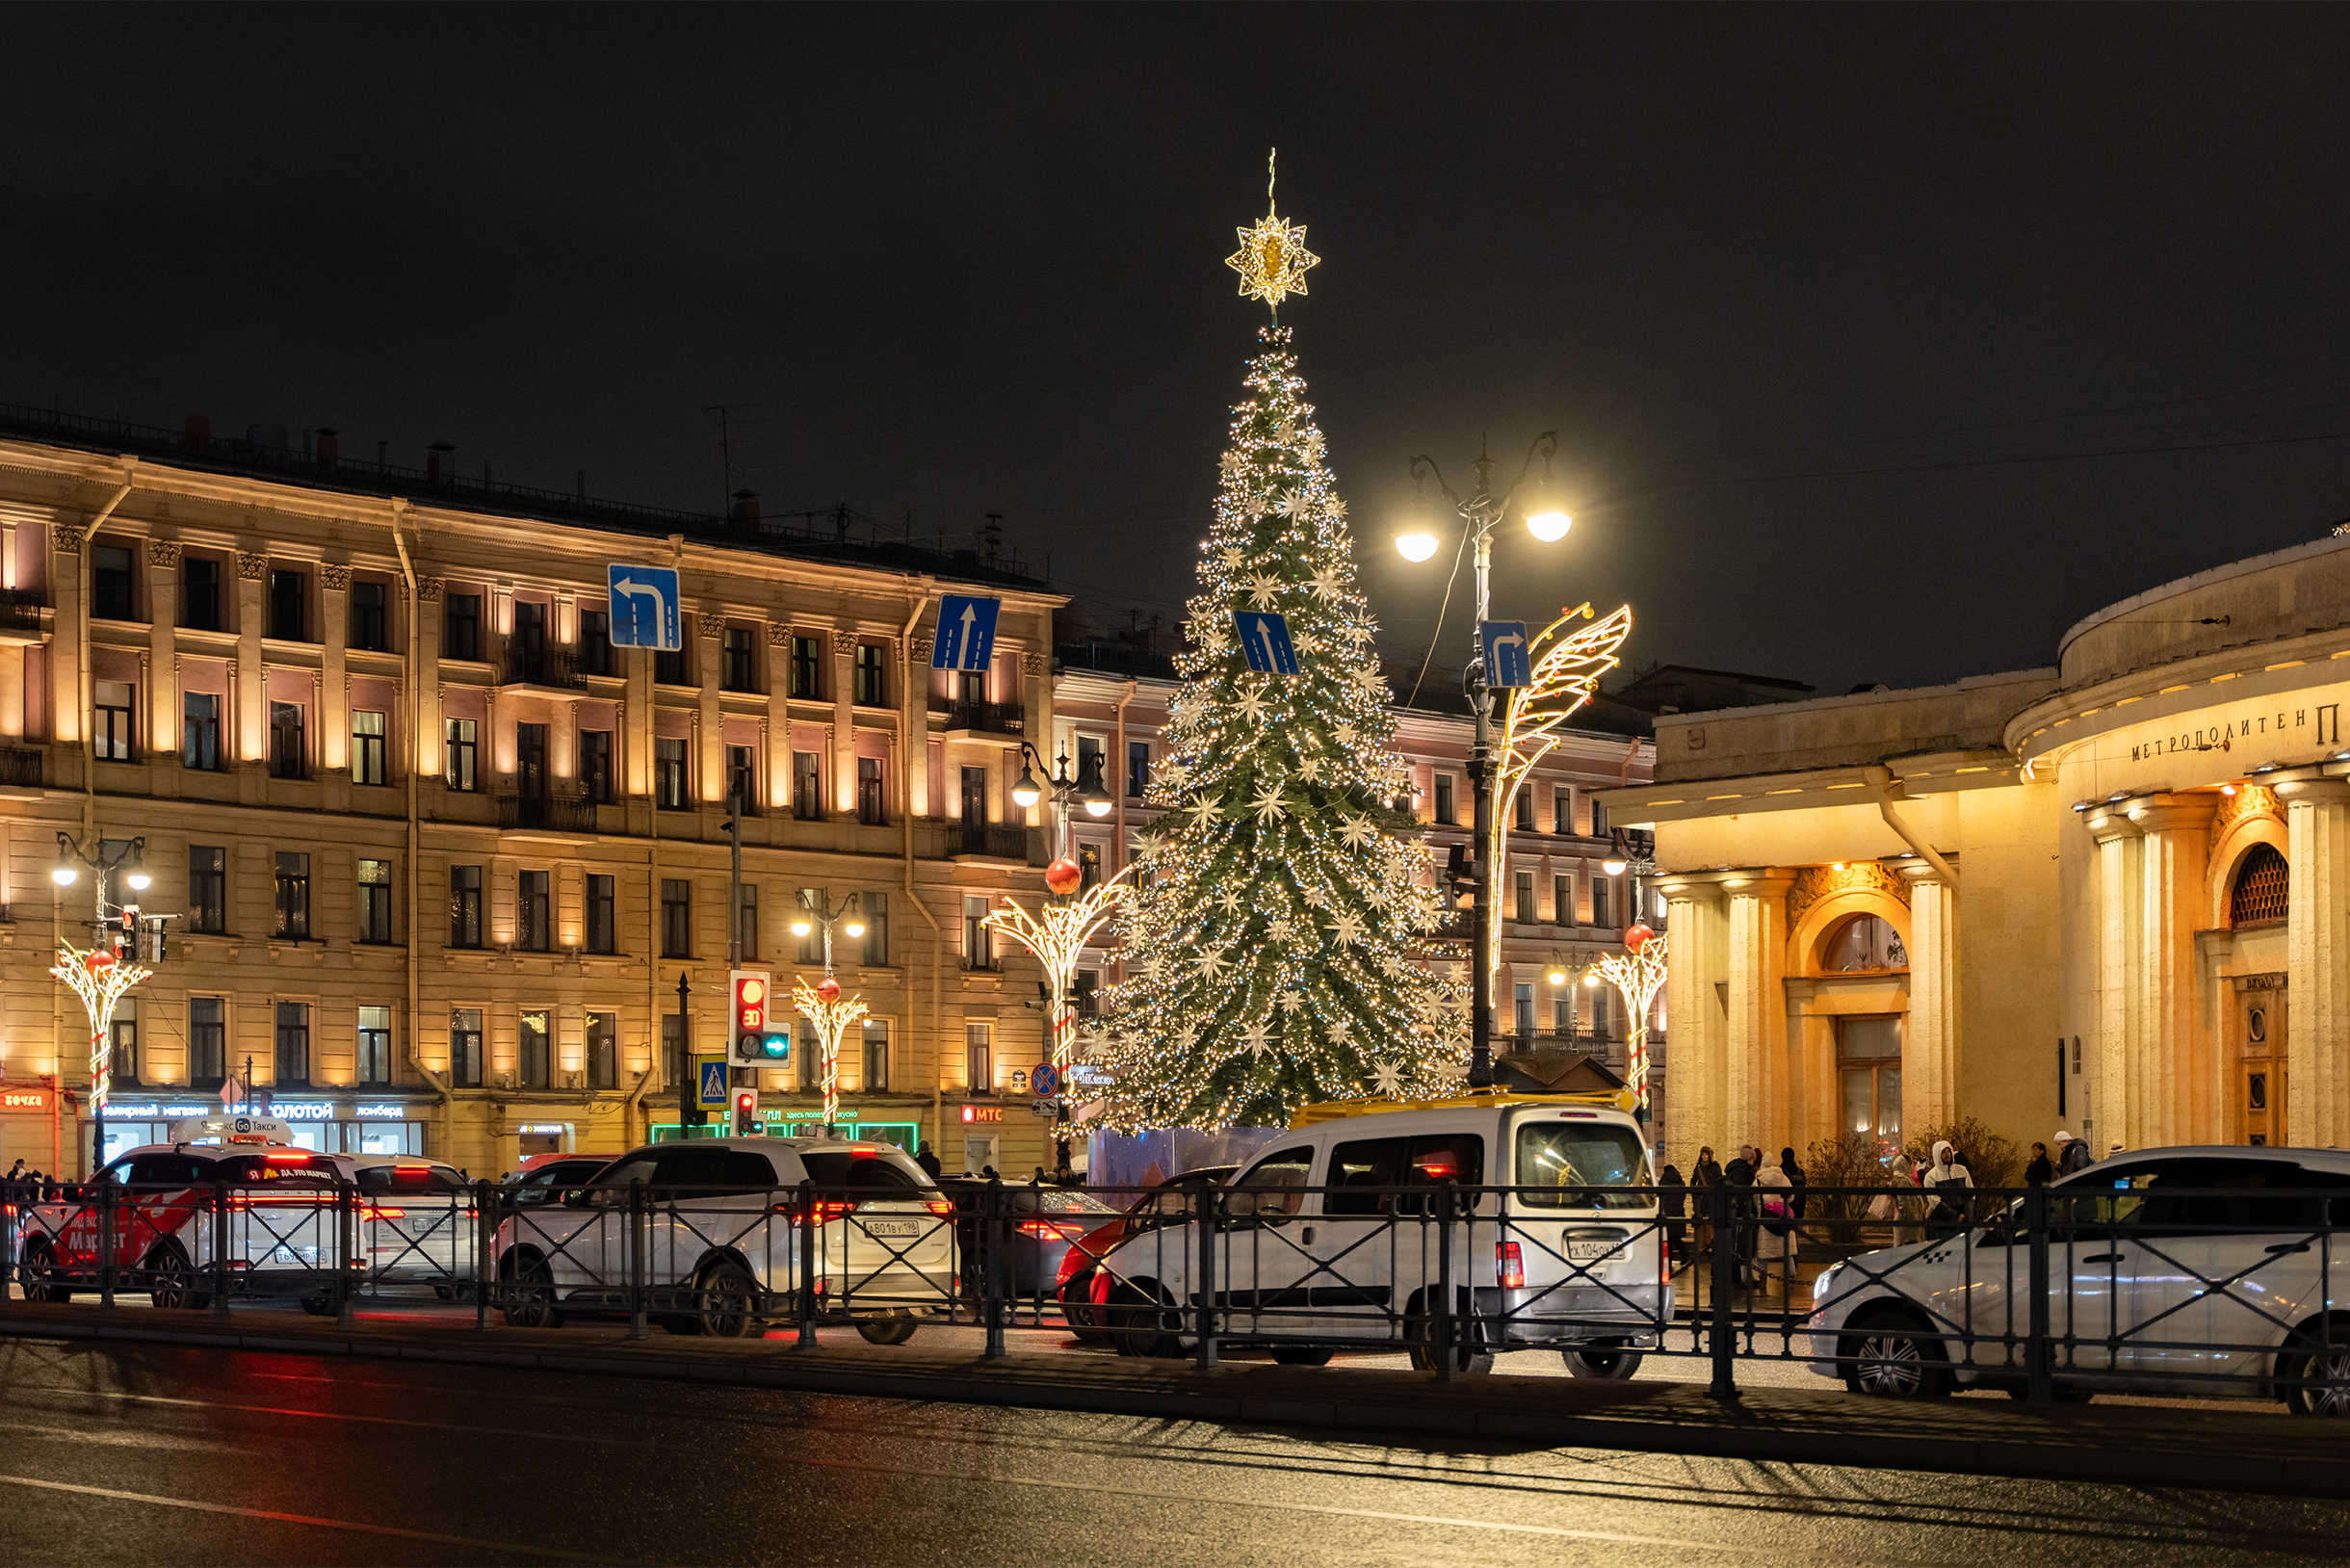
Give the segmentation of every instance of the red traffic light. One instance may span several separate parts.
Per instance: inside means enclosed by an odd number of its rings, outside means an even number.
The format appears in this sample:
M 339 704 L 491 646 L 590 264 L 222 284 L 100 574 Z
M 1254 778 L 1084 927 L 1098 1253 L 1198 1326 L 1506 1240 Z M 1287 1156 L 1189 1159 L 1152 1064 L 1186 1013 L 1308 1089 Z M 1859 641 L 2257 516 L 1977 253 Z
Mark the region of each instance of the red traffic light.
M 771 981 L 768 973 L 738 970 L 729 975 L 738 1032 L 763 1032 L 768 1024 L 771 996 Z

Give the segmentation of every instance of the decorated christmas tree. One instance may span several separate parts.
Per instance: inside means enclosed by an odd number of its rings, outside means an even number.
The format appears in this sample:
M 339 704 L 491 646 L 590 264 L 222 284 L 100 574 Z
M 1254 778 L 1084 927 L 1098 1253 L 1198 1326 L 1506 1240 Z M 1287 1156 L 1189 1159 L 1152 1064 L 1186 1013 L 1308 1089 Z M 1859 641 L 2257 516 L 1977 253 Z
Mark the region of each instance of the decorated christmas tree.
M 1145 834 L 1135 887 L 1119 916 L 1128 961 L 1091 1043 L 1113 1076 L 1101 1119 L 1118 1130 L 1283 1125 L 1299 1105 L 1327 1099 L 1426 1096 L 1454 1088 L 1465 1053 L 1466 1003 L 1411 956 L 1440 915 L 1423 849 L 1394 831 L 1405 823 L 1385 805 L 1405 788 L 1347 529 L 1287 329 L 1274 324 L 1248 367 L 1189 617 L 1190 647 L 1176 663 L 1188 684 L 1171 704 L 1168 763 L 1156 772 L 1151 802 L 1166 810 Z M 1241 236 L 1242 291 L 1268 300 L 1303 290 L 1303 233 L 1271 215 Z M 1291 648 L 1283 649 L 1262 612 L 1284 617 Z

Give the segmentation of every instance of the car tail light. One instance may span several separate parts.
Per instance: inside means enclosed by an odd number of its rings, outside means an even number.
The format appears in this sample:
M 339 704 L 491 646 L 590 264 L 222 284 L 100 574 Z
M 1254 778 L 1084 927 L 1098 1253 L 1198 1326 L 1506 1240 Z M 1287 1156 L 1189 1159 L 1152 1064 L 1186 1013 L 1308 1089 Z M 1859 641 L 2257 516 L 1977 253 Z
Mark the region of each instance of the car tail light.
M 1525 1289 L 1526 1278 L 1520 1242 L 1501 1242 L 1497 1246 L 1497 1265 L 1500 1283 L 1503 1289 Z
M 845 1218 L 857 1207 L 852 1200 L 816 1199 L 813 1205 L 814 1217 L 817 1224 L 822 1225 Z M 796 1218 L 801 1212 L 798 1203 L 795 1200 L 774 1204 L 771 1209 L 774 1214 Z
M 1084 1227 L 1042 1220 L 1025 1220 L 1018 1223 L 1018 1230 L 1023 1234 L 1048 1240 L 1064 1241 L 1073 1239 L 1083 1234 Z
M 376 1207 L 372 1206 L 365 1210 L 363 1217 L 370 1220 L 386 1219 L 401 1219 L 405 1217 L 405 1208 L 394 1207 Z
M 943 1217 L 952 1215 L 953 1209 L 953 1201 L 945 1198 L 934 1198 L 926 1201 L 926 1207 L 932 1215 Z

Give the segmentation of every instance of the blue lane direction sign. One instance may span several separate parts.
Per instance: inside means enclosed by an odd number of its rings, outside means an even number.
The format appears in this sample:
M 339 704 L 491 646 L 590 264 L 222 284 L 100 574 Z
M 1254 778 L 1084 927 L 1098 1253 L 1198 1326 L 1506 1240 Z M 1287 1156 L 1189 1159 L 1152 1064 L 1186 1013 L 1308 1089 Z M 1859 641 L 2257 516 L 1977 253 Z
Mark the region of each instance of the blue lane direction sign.
M 1496 689 L 1525 688 L 1532 684 L 1526 623 L 1514 621 L 1487 621 L 1479 624 L 1487 686 Z
M 992 662 L 992 647 L 1002 602 L 1000 598 L 950 594 L 942 596 L 937 629 L 933 646 L 933 669 L 986 670 Z
M 611 563 L 607 569 L 610 603 L 610 640 L 614 646 L 654 648 L 665 652 L 682 649 L 682 612 L 678 571 L 674 569 L 629 563 Z
M 724 1111 L 730 1107 L 730 1084 L 726 1059 L 721 1057 L 696 1056 L 697 1083 L 697 1108 L 704 1111 Z
M 1234 613 L 1238 636 L 1252 672 L 1285 675 L 1297 675 L 1299 666 L 1285 616 L 1279 614 L 1242 611 Z

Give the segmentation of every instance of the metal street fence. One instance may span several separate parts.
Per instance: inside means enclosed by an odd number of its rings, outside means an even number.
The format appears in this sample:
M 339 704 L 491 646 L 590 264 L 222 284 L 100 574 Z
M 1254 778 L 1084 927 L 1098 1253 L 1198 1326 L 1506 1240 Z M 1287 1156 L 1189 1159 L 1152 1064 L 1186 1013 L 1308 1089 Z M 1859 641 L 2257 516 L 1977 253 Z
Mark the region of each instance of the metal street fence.
M 1110 1207 L 1057 1213 L 1031 1187 L 967 1184 L 956 1191 L 831 1186 L 590 1187 L 558 1194 L 480 1184 L 440 1193 L 374 1195 L 338 1181 L 294 1190 L 235 1185 L 70 1188 L 59 1202 L 18 1205 L 13 1273 L 29 1300 L 146 1293 L 157 1306 L 228 1311 L 231 1299 L 278 1295 L 346 1317 L 403 1286 L 473 1298 L 477 1326 L 554 1327 L 577 1319 L 735 1339 L 781 1331 L 807 1346 L 822 1325 L 851 1325 L 874 1344 L 902 1344 L 927 1323 L 978 1325 L 993 1357 L 1026 1332 L 1105 1342 L 1125 1355 L 1215 1361 L 1230 1348 L 1262 1347 L 1282 1363 L 1319 1365 L 1337 1352 L 1399 1352 L 1445 1379 L 1482 1372 L 1501 1350 L 1556 1349 L 1581 1377 L 1627 1378 L 1647 1355 L 1704 1358 L 1715 1396 L 1736 1398 L 1740 1364 L 1801 1361 L 1867 1392 L 1924 1398 L 1962 1384 L 2004 1389 L 2041 1404 L 2101 1391 L 2247 1394 L 2350 1414 L 2350 1312 L 2336 1302 L 2336 1245 L 2350 1200 L 2350 1178 L 2271 1163 L 2279 1187 L 2140 1169 L 2056 1187 L 1956 1193 L 1948 1204 L 1916 1188 L 1530 1188 L 1432 1183 L 1090 1189 Z

